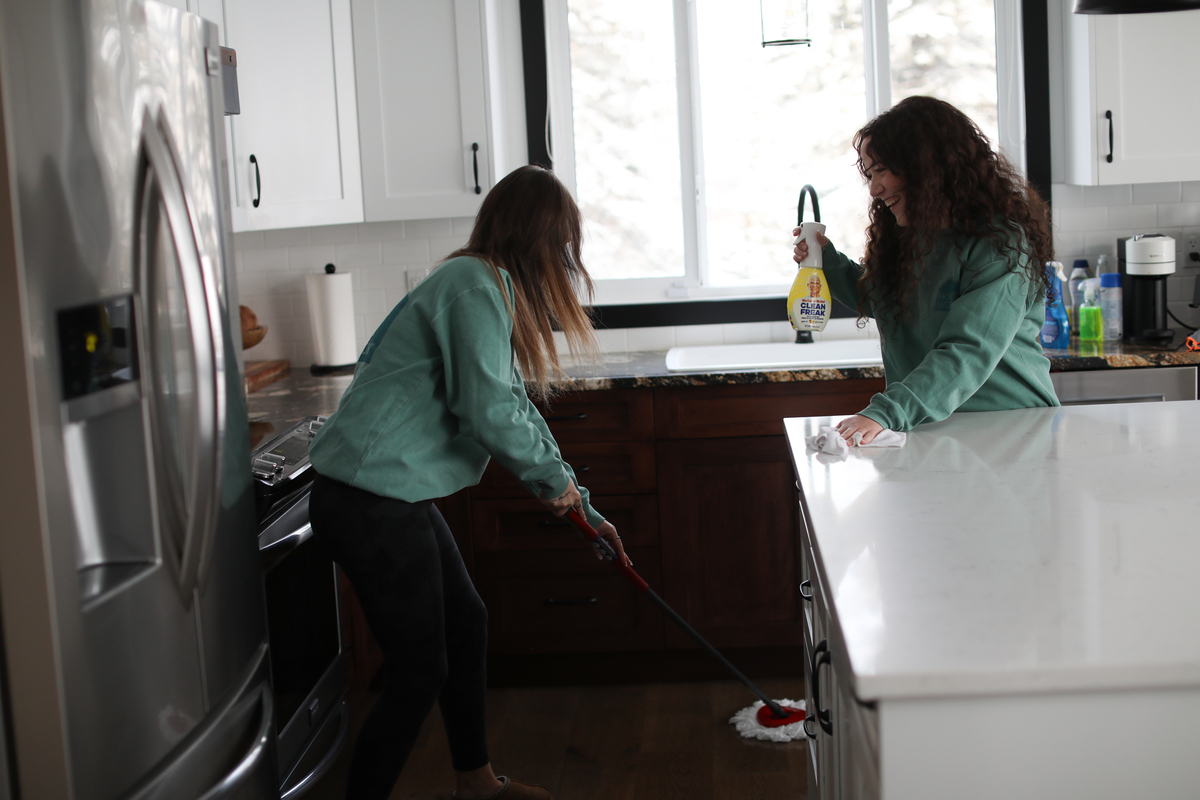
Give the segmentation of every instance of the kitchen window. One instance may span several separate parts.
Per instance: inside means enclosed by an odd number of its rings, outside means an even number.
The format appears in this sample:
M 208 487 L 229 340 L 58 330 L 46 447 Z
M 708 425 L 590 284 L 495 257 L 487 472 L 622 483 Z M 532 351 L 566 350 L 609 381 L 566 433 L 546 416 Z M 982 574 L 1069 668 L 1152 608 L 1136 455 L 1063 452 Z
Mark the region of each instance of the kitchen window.
M 800 187 L 811 183 L 819 193 L 822 219 L 838 247 L 853 257 L 861 256 L 869 195 L 854 165 L 853 134 L 868 119 L 904 97 L 926 93 L 948 100 L 968 113 L 992 140 L 1023 166 L 1024 132 L 1019 0 L 807 0 L 810 46 L 762 47 L 759 0 L 545 0 L 549 97 L 547 139 L 555 170 L 579 200 L 586 222 L 584 257 L 597 285 L 598 304 L 663 302 L 671 298 L 730 298 L 785 294 L 795 272 L 789 245 Z

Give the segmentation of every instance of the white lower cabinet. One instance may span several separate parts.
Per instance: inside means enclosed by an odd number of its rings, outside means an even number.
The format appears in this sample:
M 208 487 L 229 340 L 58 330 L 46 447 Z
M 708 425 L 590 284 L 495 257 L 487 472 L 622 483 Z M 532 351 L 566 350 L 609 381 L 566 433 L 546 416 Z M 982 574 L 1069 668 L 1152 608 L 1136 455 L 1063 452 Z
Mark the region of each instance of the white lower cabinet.
M 812 607 L 812 640 L 806 626 L 805 635 L 806 734 L 809 738 L 810 755 L 808 797 L 812 800 L 867 800 L 880 797 L 878 737 L 878 723 L 874 709 L 856 700 L 850 688 L 853 684 L 847 661 L 838 639 L 827 601 L 827 595 L 816 570 L 813 550 L 806 543 L 803 576 L 811 588 L 801 589 L 806 604 Z

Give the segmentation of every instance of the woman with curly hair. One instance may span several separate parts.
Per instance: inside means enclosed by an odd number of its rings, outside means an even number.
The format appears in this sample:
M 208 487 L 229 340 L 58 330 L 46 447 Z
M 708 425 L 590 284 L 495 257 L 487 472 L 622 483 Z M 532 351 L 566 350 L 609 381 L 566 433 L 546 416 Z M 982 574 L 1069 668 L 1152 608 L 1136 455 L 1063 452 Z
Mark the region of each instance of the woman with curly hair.
M 860 169 L 872 196 L 866 252 L 861 265 L 850 260 L 821 235 L 824 270 L 833 296 L 878 322 L 887 387 L 858 414 L 843 420 L 837 427 L 847 441 L 859 433 L 865 445 L 884 429 L 906 431 L 922 423 L 942 420 L 955 411 L 980 411 L 1059 405 L 1039 340 L 1049 285 L 1043 266 L 1054 255 L 1047 208 L 1033 189 L 966 115 L 945 101 L 920 96 L 907 98 L 871 121 L 853 137 Z M 794 246 L 794 259 L 800 262 L 809 252 L 803 239 Z

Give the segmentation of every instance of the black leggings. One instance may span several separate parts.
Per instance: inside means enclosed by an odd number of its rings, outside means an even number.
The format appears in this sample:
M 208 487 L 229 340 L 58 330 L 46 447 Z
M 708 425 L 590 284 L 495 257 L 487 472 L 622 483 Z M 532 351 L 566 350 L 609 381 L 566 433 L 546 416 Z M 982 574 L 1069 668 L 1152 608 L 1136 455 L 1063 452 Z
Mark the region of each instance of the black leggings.
M 318 474 L 311 489 L 310 510 L 313 534 L 341 567 L 353 585 L 369 625 L 384 655 L 385 686 L 358 734 L 351 763 L 346 796 L 355 800 L 384 800 L 389 795 L 436 700 L 441 708 L 455 771 L 470 771 L 488 764 L 484 714 L 486 679 L 486 610 L 470 580 L 451 533 L 432 501 L 413 503 L 381 497 Z

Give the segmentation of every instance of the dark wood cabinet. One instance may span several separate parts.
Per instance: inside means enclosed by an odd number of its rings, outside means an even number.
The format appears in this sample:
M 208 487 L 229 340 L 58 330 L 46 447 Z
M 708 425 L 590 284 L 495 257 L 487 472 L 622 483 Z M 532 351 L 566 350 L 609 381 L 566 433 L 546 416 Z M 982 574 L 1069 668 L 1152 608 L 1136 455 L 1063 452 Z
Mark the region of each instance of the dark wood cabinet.
M 592 495 L 593 506 L 617 527 L 640 575 L 712 645 L 740 654 L 739 665 L 753 673 L 755 663 L 798 664 L 802 639 L 798 502 L 782 422 L 785 417 L 851 414 L 863 409 L 885 382 L 865 379 L 579 391 L 562 395 L 541 409 L 565 457 Z M 515 478 L 493 461 L 479 485 L 439 502 L 489 610 L 489 652 L 517 681 L 568 680 L 581 664 L 635 681 L 657 673 L 641 667 L 662 660 L 669 677 L 691 669 L 682 658 L 710 659 L 606 562 L 600 562 L 567 522 L 550 516 Z
M 663 568 L 662 597 L 715 647 L 800 646 L 802 638 L 799 586 L 800 553 L 795 534 L 800 524 L 792 463 L 784 436 L 670 441 L 658 443 L 660 534 Z M 673 626 L 667 632 L 667 647 L 696 647 L 692 640 Z

